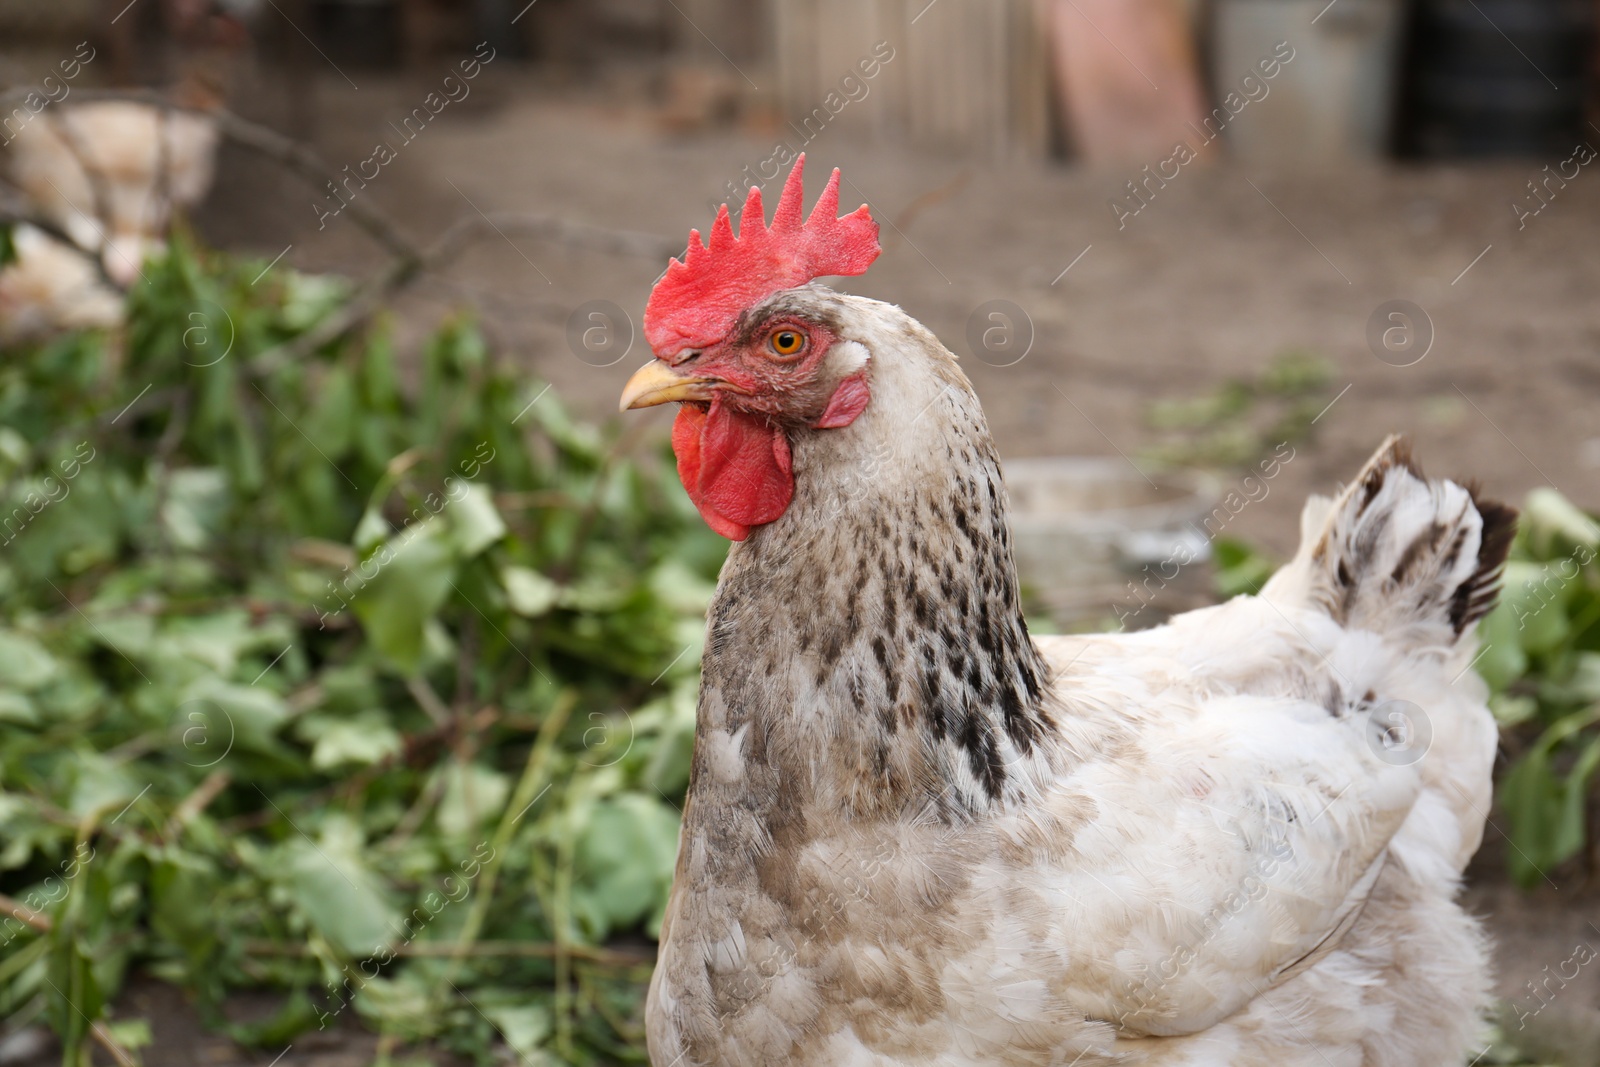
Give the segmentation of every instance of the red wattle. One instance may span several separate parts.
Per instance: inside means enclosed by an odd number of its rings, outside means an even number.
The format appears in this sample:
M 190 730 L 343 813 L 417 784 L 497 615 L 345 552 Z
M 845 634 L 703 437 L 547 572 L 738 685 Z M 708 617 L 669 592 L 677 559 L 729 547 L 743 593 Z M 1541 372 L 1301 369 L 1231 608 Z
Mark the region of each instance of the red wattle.
M 725 408 L 720 397 L 713 400 L 708 411 L 684 404 L 675 422 L 672 437 L 680 479 L 707 523 L 715 532 L 732 540 L 746 540 L 752 527 L 772 522 L 782 515 L 792 499 L 794 486 L 789 445 L 784 432 L 761 419 Z

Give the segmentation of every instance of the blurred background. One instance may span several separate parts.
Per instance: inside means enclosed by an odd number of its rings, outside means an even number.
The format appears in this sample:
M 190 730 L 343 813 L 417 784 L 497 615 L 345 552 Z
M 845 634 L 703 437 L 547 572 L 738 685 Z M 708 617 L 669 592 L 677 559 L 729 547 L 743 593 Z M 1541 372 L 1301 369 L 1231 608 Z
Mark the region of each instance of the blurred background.
M 1467 892 L 1497 939 L 1502 1016 L 1477 1063 L 1600 1065 L 1600 784 L 1600 311 L 1598 35 L 1594 0 L 60 0 L 0 0 L 0 943 L 0 1063 L 642 1063 L 641 1012 L 687 775 L 703 614 L 725 545 L 701 526 L 672 473 L 664 417 L 614 415 L 623 382 L 649 354 L 637 328 L 648 290 L 688 233 L 757 184 L 771 196 L 803 150 L 814 192 L 840 166 L 845 207 L 867 202 L 882 225 L 884 256 L 848 289 L 901 304 L 963 358 L 1008 465 L 1020 562 L 1037 629 L 1135 628 L 1258 585 L 1295 544 L 1301 503 L 1351 475 L 1387 432 L 1410 433 L 1427 468 L 1526 506 L 1503 605 L 1485 624 L 1484 673 L 1504 731 L 1496 807 Z

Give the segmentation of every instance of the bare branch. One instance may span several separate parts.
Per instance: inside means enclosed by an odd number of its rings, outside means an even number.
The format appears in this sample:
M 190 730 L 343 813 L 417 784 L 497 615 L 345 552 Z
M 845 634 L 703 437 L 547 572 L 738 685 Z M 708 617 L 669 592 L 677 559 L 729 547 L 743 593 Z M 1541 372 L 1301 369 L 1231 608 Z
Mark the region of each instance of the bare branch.
M 605 253 L 632 255 L 663 260 L 683 250 L 674 243 L 654 235 L 630 231 L 619 231 L 537 214 L 495 212 L 463 216 L 445 230 L 438 240 L 416 260 L 398 260 L 366 281 L 350 300 L 293 340 L 265 351 L 251 362 L 257 373 L 268 373 L 286 363 L 296 361 L 357 328 L 388 303 L 399 292 L 422 275 L 448 266 L 474 241 L 491 234 L 506 236 L 514 233 L 553 243 Z
M 107 273 L 102 257 L 80 247 L 75 240 L 54 222 L 34 212 L 23 191 L 0 178 L 0 224 L 23 224 L 31 226 L 91 263 L 102 283 L 118 292 L 124 291 Z
M 425 269 L 436 270 L 450 264 L 471 241 L 496 233 L 503 236 L 519 234 L 544 242 L 599 252 L 664 260 L 683 251 L 682 242 L 676 242 L 651 234 L 605 228 L 544 215 L 505 212 L 465 215 L 451 225 L 427 252 Z
M 96 1040 L 120 1067 L 139 1067 L 137 1059 L 112 1035 L 107 1027 L 98 1021 L 91 1024 L 91 1033 Z
M 419 957 L 432 958 L 462 955 L 469 957 L 552 958 L 558 953 L 558 946 L 552 943 L 513 941 L 478 941 L 464 948 L 452 942 L 417 941 L 397 945 L 388 951 L 397 957 Z M 578 945 L 567 945 L 560 948 L 575 959 L 603 965 L 624 967 L 647 965 L 655 962 L 655 954 L 642 951 Z M 248 956 L 304 958 L 312 955 L 311 948 L 302 944 L 253 940 L 245 942 L 244 951 Z
M 406 679 L 405 684 L 408 691 L 437 728 L 444 728 L 450 719 L 450 711 L 425 678 L 419 675 L 414 675 Z
M 79 90 L 73 99 L 84 102 L 123 101 L 141 103 L 169 111 L 189 111 L 214 119 L 223 135 L 270 158 L 295 174 L 320 193 L 333 184 L 337 173 L 310 146 L 286 136 L 264 125 L 247 120 L 223 109 L 197 109 L 177 104 L 162 93 L 154 90 Z M 414 259 L 421 255 L 418 247 L 406 237 L 395 222 L 369 199 L 351 201 L 346 206 L 351 219 L 396 257 Z M 4 111 L 11 94 L 0 94 L 0 114 Z
M 174 810 L 163 831 L 164 838 L 172 840 L 231 784 L 231 776 L 227 771 L 215 770 L 210 773 Z
M 52 924 L 49 918 L 41 913 L 4 894 L 0 894 L 0 912 L 3 912 L 39 932 L 46 933 L 52 929 Z
M 302 357 L 358 328 L 399 292 L 423 274 L 440 269 L 455 261 L 472 242 L 491 234 L 508 237 L 514 233 L 548 243 L 605 253 L 663 260 L 682 251 L 682 244 L 650 234 L 616 230 L 540 214 L 498 212 L 466 214 L 451 225 L 426 250 L 407 237 L 395 221 L 369 198 L 346 200 L 343 211 L 393 256 L 389 265 L 367 278 L 346 303 L 290 342 L 270 349 L 251 360 L 256 373 L 265 373 Z M 284 166 L 320 192 L 335 182 L 336 173 L 310 146 L 224 110 L 198 110 L 181 106 L 154 90 L 113 91 L 79 90 L 75 99 L 88 102 L 114 100 L 136 102 L 172 111 L 190 109 L 214 119 L 224 136 L 257 151 Z M 21 103 L 27 89 L 0 92 L 0 114 Z M 55 237 L 55 227 L 40 226 Z

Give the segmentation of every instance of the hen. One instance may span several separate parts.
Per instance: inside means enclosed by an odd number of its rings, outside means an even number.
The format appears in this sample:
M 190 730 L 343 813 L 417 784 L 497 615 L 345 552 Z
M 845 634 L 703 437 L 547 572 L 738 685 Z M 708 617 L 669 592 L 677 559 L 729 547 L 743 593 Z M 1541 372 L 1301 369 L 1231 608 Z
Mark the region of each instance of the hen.
M 769 227 L 752 188 L 737 239 L 724 206 L 704 247 L 697 232 L 654 289 L 643 321 L 655 357 L 625 387 L 623 409 L 680 401 L 673 437 L 681 480 L 710 526 L 734 541 L 710 610 L 692 772 L 673 889 L 648 1003 L 649 1052 L 658 1066 L 756 1065 L 1324 1067 L 1458 1065 L 1477 1034 L 1489 986 L 1486 940 L 1453 897 L 1484 826 L 1497 733 L 1472 665 L 1474 623 L 1491 606 L 1516 513 L 1456 483 L 1424 479 L 1403 442 L 1391 438 L 1340 496 L 1307 505 L 1300 553 L 1259 592 L 1140 633 L 1031 638 L 1020 608 L 1000 467 L 975 394 L 950 352 L 899 308 L 814 285 L 814 278 L 863 272 L 879 251 L 867 207 L 837 219 L 838 172 L 805 223 L 797 163 Z
M 145 257 L 162 250 L 173 207 L 196 205 L 210 188 L 219 136 L 215 118 L 200 111 L 174 110 L 140 102 L 103 101 L 62 106 L 42 112 L 19 130 L 10 145 L 12 180 L 41 214 L 84 252 L 98 257 L 107 279 L 124 289 L 138 279 Z M 51 238 L 49 250 L 32 256 L 18 249 L 23 268 L 41 274 L 51 271 L 54 258 L 72 250 Z M 206 90 L 182 86 L 179 95 L 182 101 L 210 107 L 221 101 Z M 68 276 L 61 284 L 73 286 L 79 280 Z
M 104 283 L 93 261 L 71 246 L 30 225 L 18 224 L 12 231 L 15 260 L 0 269 L 0 346 L 44 339 L 61 330 L 115 327 L 122 319 L 122 295 Z

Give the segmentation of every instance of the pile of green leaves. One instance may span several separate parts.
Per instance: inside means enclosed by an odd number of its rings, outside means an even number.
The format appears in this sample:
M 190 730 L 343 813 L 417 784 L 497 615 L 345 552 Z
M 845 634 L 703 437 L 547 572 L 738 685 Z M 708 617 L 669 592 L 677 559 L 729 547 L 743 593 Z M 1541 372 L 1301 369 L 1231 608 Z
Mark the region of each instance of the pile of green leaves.
M 1491 701 L 1511 763 L 1498 791 L 1498 803 L 1507 815 L 1510 848 L 1506 857 L 1509 871 L 1520 884 L 1528 887 L 1595 844 L 1593 813 L 1600 801 L 1595 772 L 1600 765 L 1600 536 L 1600 525 L 1551 488 L 1542 488 L 1529 495 L 1507 567 L 1499 606 L 1479 627 L 1484 650 L 1476 668 L 1495 692 Z
M 260 358 L 308 330 L 347 299 L 344 283 L 198 253 L 180 240 L 130 297 L 128 326 L 117 336 L 78 334 L 0 357 L 0 893 L 23 908 L 0 908 L 0 1016 L 14 1026 L 43 1019 L 62 1037 L 68 1063 L 84 1062 L 94 1022 L 135 1048 L 148 1031 L 111 1007 L 135 971 L 182 985 L 211 1024 L 275 1051 L 301 1031 L 360 1022 L 396 1043 L 442 1048 L 484 1061 L 507 1045 L 527 1062 L 639 1062 L 642 983 L 671 872 L 693 728 L 695 664 L 722 544 L 695 517 L 658 454 L 630 460 L 626 443 L 567 419 L 555 395 L 494 359 L 469 321 L 449 321 L 404 368 L 383 325 L 300 359 Z M 239 985 L 285 991 L 279 1016 L 251 1027 L 228 1021 L 224 996 Z M 632 951 L 599 947 L 634 932 Z

